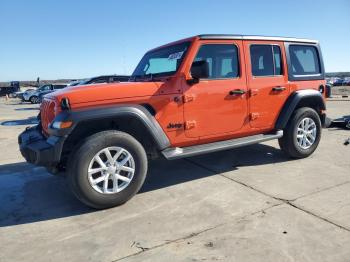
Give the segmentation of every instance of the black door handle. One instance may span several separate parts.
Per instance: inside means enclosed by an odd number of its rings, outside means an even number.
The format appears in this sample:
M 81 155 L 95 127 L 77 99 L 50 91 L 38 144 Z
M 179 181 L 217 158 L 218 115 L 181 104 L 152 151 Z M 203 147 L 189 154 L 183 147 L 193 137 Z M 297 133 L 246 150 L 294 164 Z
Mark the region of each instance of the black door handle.
M 246 91 L 242 89 L 234 89 L 236 90 L 231 90 L 229 93 L 229 95 L 242 95 L 246 93 Z
M 276 86 L 278 87 L 274 87 L 273 86 L 272 91 L 282 91 L 286 90 L 286 88 L 281 86 Z

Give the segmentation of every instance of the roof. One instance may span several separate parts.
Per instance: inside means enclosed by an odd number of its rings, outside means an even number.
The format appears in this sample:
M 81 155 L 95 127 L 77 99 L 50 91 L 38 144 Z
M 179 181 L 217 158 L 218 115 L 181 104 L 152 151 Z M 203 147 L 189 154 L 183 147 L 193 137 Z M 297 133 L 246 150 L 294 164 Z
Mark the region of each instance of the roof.
M 317 40 L 306 39 L 302 38 L 286 37 L 264 36 L 248 35 L 228 34 L 203 34 L 197 36 L 201 39 L 213 39 L 220 40 L 224 39 L 231 40 L 233 39 L 238 40 L 260 40 L 277 41 L 294 42 L 309 43 L 318 44 Z

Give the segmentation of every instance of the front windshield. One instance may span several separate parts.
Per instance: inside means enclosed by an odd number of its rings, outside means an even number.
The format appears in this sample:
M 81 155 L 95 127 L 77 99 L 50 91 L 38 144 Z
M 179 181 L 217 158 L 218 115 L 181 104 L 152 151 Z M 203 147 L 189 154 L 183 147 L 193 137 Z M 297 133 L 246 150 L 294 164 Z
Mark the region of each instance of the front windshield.
M 190 44 L 190 42 L 185 42 L 173 45 L 162 48 L 146 53 L 140 61 L 132 75 L 132 78 L 140 77 L 141 78 L 147 76 L 153 77 L 156 76 L 169 76 L 174 74 L 178 69 L 183 59 Z

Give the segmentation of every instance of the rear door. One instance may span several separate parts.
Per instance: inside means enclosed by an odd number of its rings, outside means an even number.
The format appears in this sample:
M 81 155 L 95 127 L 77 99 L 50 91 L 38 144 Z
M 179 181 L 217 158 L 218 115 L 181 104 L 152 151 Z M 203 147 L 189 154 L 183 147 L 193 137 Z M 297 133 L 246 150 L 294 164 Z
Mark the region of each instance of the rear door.
M 245 70 L 240 61 L 243 56 L 243 50 L 242 41 L 219 41 L 200 41 L 198 45 L 198 49 L 193 61 L 206 60 L 209 64 L 209 79 L 200 79 L 199 83 L 191 85 L 186 83 L 184 90 L 184 115 L 186 126 L 185 136 L 192 137 L 219 136 L 226 133 L 231 133 L 241 129 L 247 116 L 247 104 L 246 93 L 247 89 L 245 75 Z M 233 90 L 241 90 L 242 94 L 231 95 Z
M 250 112 L 249 118 L 251 127 L 263 129 L 273 127 L 281 109 L 289 95 L 290 89 L 288 82 L 286 59 L 283 42 L 251 41 L 244 41 L 246 61 L 247 79 L 248 86 L 250 90 L 250 96 L 249 100 Z

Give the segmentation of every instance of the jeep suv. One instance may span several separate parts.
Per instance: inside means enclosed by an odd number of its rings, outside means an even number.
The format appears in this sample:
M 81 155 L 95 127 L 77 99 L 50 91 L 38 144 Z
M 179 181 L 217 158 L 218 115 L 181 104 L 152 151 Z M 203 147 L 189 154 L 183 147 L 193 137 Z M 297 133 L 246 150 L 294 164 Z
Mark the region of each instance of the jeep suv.
M 41 105 L 39 125 L 26 129 L 19 137 L 19 145 L 22 154 L 28 162 L 45 167 L 52 173 L 64 174 L 74 194 L 84 203 L 95 208 L 106 208 L 122 204 L 136 194 L 141 187 L 147 174 L 148 160 L 160 156 L 169 160 L 240 147 L 278 138 L 281 149 L 291 158 L 304 158 L 312 154 L 319 144 L 322 126 L 325 120 L 325 87 L 324 68 L 319 43 L 313 40 L 291 38 L 233 35 L 199 35 L 162 46 L 146 52 L 127 83 L 112 83 L 103 85 L 73 86 L 45 96 Z

